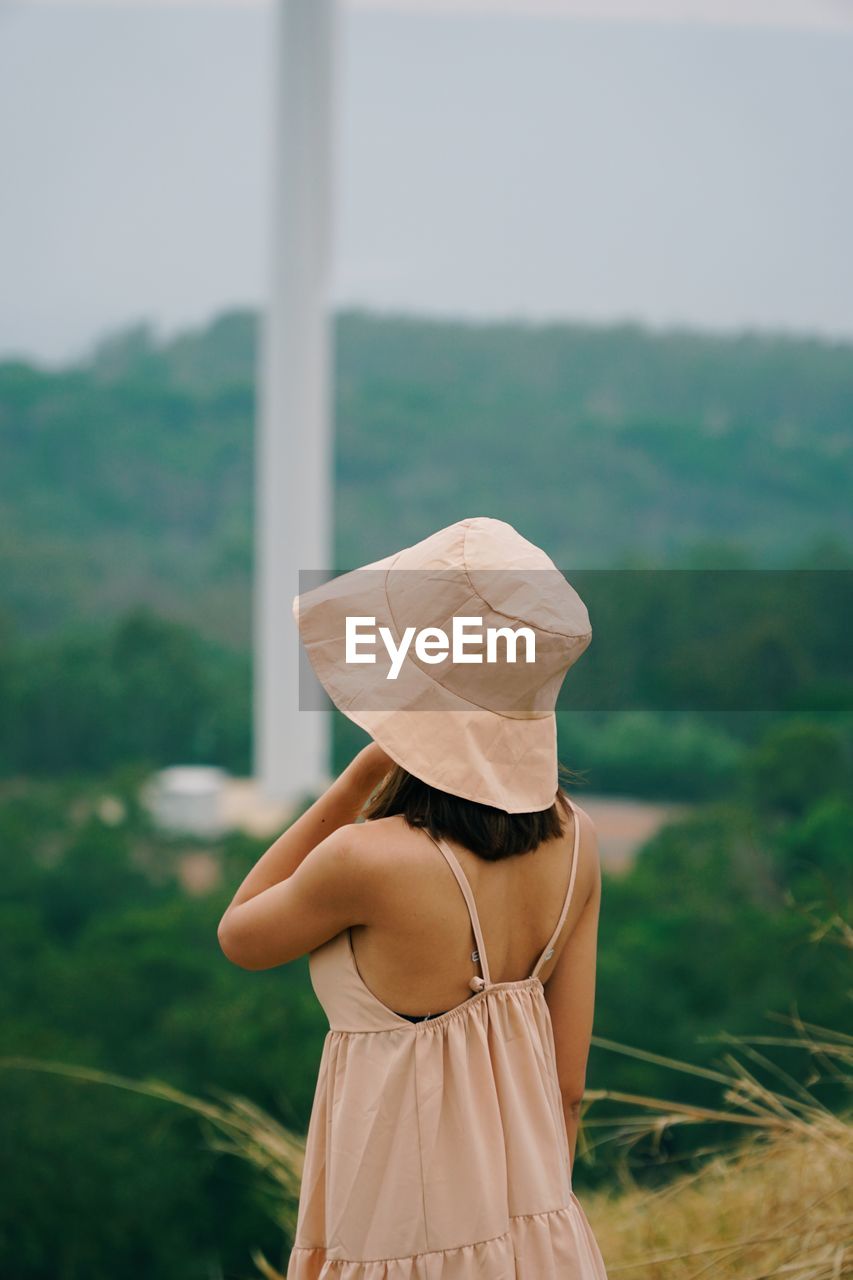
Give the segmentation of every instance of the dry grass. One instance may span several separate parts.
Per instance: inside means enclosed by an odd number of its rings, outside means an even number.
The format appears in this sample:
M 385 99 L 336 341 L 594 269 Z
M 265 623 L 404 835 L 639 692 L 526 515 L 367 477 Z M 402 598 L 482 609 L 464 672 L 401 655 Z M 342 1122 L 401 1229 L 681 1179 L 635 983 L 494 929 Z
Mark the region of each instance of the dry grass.
M 843 1097 L 853 1089 L 853 1036 L 793 1019 L 775 1019 L 790 1026 L 790 1034 L 746 1038 L 714 1037 L 738 1052 L 726 1052 L 718 1069 L 697 1067 L 594 1037 L 594 1044 L 715 1082 L 720 1093 L 720 1105 L 712 1109 L 611 1091 L 589 1091 L 584 1109 L 603 1099 L 632 1105 L 637 1111 L 604 1121 L 585 1115 L 579 1148 L 592 1154 L 604 1142 L 614 1142 L 627 1152 L 639 1142 L 655 1144 L 671 1126 L 722 1123 L 741 1133 L 741 1140 L 723 1150 L 708 1151 L 699 1172 L 677 1176 L 661 1189 L 650 1191 L 638 1187 L 621 1161 L 622 1185 L 618 1193 L 588 1194 L 583 1203 L 605 1256 L 609 1276 L 635 1280 L 838 1280 L 853 1276 L 853 1111 L 832 1112 L 813 1094 L 815 1084 L 831 1083 Z M 806 909 L 813 944 L 829 943 L 853 953 L 853 928 L 838 915 L 822 918 Z M 776 1047 L 805 1054 L 806 1069 L 795 1079 L 763 1052 Z
M 588 1104 L 605 1097 L 638 1105 L 640 1112 L 601 1124 L 614 1129 L 613 1140 L 628 1145 L 661 1135 L 668 1126 L 719 1121 L 745 1129 L 745 1137 L 730 1150 L 709 1152 L 699 1172 L 676 1177 L 662 1189 L 645 1191 L 625 1178 L 620 1192 L 585 1195 L 584 1206 L 607 1261 L 608 1275 L 633 1280 L 699 1280 L 700 1276 L 734 1280 L 838 1280 L 853 1276 L 853 1117 L 828 1112 L 805 1085 L 789 1079 L 776 1091 L 761 1083 L 745 1063 L 727 1054 L 727 1071 L 707 1071 L 665 1059 L 657 1059 L 673 1068 L 718 1079 L 723 1095 L 720 1109 L 698 1108 L 605 1091 L 590 1094 Z M 774 1071 L 773 1063 L 754 1047 L 758 1043 L 799 1047 L 808 1053 L 815 1068 L 809 1083 L 829 1078 L 849 1087 L 853 1065 L 853 1037 L 800 1025 L 798 1036 L 731 1041 L 748 1060 Z M 596 1122 L 587 1118 L 585 1140 L 589 1143 L 588 1131 Z
M 699 1276 L 743 1280 L 777 1277 L 792 1280 L 838 1280 L 853 1273 L 853 1191 L 850 1180 L 852 1150 L 832 1150 L 805 1134 L 761 1143 L 748 1142 L 736 1157 L 713 1159 L 698 1177 L 681 1176 L 660 1192 L 627 1191 L 616 1197 L 586 1196 L 585 1207 L 607 1262 L 609 1276 L 636 1280 L 696 1280 Z

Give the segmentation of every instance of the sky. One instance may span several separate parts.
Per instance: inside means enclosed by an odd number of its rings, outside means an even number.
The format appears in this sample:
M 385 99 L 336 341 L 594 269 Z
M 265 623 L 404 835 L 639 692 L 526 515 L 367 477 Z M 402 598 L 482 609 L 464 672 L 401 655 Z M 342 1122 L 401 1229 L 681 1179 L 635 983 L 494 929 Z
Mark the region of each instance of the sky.
M 646 21 L 692 21 L 728 25 L 752 25 L 843 28 L 853 24 L 853 0 L 337 0 L 350 9 L 413 13 L 509 12 L 525 15 L 601 17 Z M 198 5 L 209 7 L 211 0 L 146 0 L 147 5 L 157 4 L 170 8 Z M 270 0 L 217 0 L 221 5 L 243 8 L 265 6 Z M 55 6 L 79 6 L 79 0 L 30 0 Z M 129 8 L 129 0 L 89 0 L 93 3 Z
M 351 0 L 341 13 L 333 301 L 343 304 L 447 316 L 643 322 L 721 330 L 759 328 L 853 338 L 853 2 L 832 0 L 455 0 Z M 0 0 L 0 353 L 52 362 L 80 358 L 104 332 L 145 319 L 165 335 L 231 307 L 262 304 L 268 265 L 272 87 L 271 8 L 265 0 L 77 3 Z

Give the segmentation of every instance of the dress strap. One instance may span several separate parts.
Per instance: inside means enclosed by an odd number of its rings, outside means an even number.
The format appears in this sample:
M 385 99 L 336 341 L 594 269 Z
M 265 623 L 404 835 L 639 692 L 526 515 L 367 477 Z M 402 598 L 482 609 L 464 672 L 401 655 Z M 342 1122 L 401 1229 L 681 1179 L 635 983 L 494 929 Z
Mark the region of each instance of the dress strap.
M 471 886 L 454 852 L 445 841 L 437 839 L 427 829 L 422 828 L 442 853 L 449 865 L 462 891 L 466 902 L 476 943 L 476 949 L 472 954 L 472 960 L 479 961 L 483 977 L 475 976 L 470 980 L 469 985 L 474 992 L 479 991 L 492 984 L 491 983 L 481 927 Z
M 575 884 L 578 861 L 580 826 L 580 818 L 577 810 L 570 798 L 566 796 L 567 801 L 572 811 L 574 826 L 574 836 L 572 854 L 572 863 L 567 892 L 557 924 L 547 944 L 536 963 L 532 972 L 531 977 L 537 976 L 541 965 L 553 955 L 554 945 L 566 919 Z

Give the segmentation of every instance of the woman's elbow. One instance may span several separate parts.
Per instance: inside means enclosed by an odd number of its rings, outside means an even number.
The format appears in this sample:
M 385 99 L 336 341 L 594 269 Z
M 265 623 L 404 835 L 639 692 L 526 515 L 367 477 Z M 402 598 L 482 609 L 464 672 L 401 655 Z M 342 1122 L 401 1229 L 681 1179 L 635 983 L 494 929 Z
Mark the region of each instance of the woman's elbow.
M 582 1106 L 585 1090 L 585 1082 L 570 1082 L 562 1085 L 560 1090 L 563 1105 L 565 1110 L 574 1114 L 579 1115 Z
M 232 914 L 226 911 L 219 924 L 217 931 L 217 937 L 221 951 L 230 962 L 241 968 L 249 970 L 253 968 L 244 940 L 241 936 L 241 932 Z

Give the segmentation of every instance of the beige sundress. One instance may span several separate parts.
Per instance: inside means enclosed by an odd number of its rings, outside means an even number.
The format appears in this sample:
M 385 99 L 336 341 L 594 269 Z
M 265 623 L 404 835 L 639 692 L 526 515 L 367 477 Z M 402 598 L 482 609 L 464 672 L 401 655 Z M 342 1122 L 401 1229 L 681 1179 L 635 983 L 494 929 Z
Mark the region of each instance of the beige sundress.
M 295 1236 L 286 1280 L 607 1280 L 603 1259 L 590 1225 L 572 1187 L 568 1138 L 558 1081 L 553 1030 L 538 969 L 551 953 L 567 914 L 577 871 L 579 820 L 576 812 L 571 878 L 557 925 L 529 978 L 492 983 L 472 889 L 457 858 L 445 841 L 433 840 L 450 865 L 467 903 L 482 976 L 471 978 L 472 996 L 444 1013 L 413 1023 L 374 997 L 357 972 L 349 928 L 313 951 L 308 959 L 312 985 L 329 1021 L 309 1124 Z

